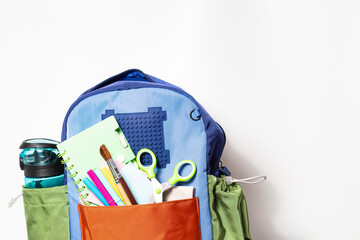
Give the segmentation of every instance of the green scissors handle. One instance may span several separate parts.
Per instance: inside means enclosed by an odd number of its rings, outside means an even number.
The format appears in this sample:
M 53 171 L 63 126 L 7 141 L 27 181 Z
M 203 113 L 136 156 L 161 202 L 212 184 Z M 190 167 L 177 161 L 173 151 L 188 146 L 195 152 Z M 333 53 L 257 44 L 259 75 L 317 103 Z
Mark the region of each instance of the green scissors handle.
M 157 163 L 157 160 L 155 155 L 150 149 L 144 148 L 140 150 L 139 150 L 138 154 L 137 152 L 136 161 L 138 166 L 140 170 L 144 171 L 147 174 L 149 179 L 155 178 L 155 172 L 154 170 Z M 152 163 L 151 165 L 146 167 L 141 163 L 140 158 L 143 153 L 148 153 L 150 154 L 152 159 Z
M 173 185 L 178 182 L 181 181 L 187 181 L 191 179 L 194 175 L 196 171 L 196 165 L 193 161 L 189 160 L 185 160 L 181 161 L 175 166 L 173 174 L 168 181 L 171 185 Z M 186 164 L 190 164 L 192 167 L 192 171 L 186 176 L 182 177 L 179 173 L 180 168 Z

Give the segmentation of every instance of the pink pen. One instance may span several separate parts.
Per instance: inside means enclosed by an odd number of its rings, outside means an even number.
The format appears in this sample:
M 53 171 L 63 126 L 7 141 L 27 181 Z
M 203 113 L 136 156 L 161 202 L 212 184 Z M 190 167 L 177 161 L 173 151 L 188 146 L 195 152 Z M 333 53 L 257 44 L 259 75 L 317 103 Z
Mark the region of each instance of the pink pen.
M 93 171 L 92 169 L 87 172 L 89 176 L 95 185 L 99 190 L 104 197 L 107 202 L 108 202 L 110 206 L 117 206 L 116 204 L 101 182 Z

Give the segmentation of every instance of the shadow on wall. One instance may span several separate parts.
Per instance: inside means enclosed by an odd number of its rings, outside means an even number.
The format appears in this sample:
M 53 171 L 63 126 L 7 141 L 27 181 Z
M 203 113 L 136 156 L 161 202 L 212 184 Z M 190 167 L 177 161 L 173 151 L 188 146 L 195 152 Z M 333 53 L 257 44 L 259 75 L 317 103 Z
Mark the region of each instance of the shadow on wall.
M 278 240 L 287 239 L 276 232 L 280 229 L 275 229 L 273 220 L 277 213 L 279 201 L 277 192 L 275 190 L 270 176 L 268 176 L 266 172 L 261 172 L 253 166 L 252 161 L 242 156 L 240 152 L 228 141 L 222 156 L 223 165 L 229 169 L 233 178 L 237 178 L 237 179 L 249 177 L 257 175 L 267 175 L 267 181 L 253 185 L 245 184 L 241 183 L 247 202 L 249 217 L 251 237 L 255 240 Z

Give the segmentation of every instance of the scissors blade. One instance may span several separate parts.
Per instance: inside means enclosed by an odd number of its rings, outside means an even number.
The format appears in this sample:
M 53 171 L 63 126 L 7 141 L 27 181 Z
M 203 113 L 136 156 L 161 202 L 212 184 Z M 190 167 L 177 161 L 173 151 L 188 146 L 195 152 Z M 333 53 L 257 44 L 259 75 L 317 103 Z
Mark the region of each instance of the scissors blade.
M 161 184 L 162 188 L 163 193 L 164 192 L 173 186 L 171 184 L 170 182 L 166 182 Z
M 152 178 L 151 180 L 153 187 L 153 195 L 156 203 L 159 203 L 163 201 L 163 190 L 161 185 L 156 178 Z

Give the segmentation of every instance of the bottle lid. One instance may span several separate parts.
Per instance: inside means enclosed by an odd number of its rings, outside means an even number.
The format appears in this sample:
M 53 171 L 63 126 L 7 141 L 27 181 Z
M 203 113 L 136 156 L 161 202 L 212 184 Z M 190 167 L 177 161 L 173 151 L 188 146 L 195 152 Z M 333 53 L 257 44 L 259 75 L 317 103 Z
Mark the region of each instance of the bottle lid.
M 40 147 L 43 148 L 51 148 L 56 149 L 56 145 L 60 143 L 59 142 L 54 140 L 43 138 L 34 138 L 32 139 L 28 139 L 23 141 L 19 148 L 21 149 L 32 148 Z
M 60 175 L 64 173 L 64 167 L 61 162 L 62 158 L 57 155 L 58 149 L 57 151 L 56 145 L 60 143 L 51 139 L 39 138 L 34 138 L 32 139 L 24 140 L 19 148 L 24 149 L 20 155 L 19 160 L 21 170 L 24 170 L 24 174 L 26 177 L 39 178 Z M 42 161 L 38 161 L 39 165 L 35 161 L 30 164 L 25 160 L 24 154 L 28 153 L 29 151 L 35 153 L 32 155 L 30 155 L 30 159 L 35 157 L 35 156 L 39 159 L 47 159 L 45 162 L 47 162 L 46 164 L 40 163 Z M 49 157 L 52 159 L 48 159 Z

